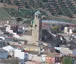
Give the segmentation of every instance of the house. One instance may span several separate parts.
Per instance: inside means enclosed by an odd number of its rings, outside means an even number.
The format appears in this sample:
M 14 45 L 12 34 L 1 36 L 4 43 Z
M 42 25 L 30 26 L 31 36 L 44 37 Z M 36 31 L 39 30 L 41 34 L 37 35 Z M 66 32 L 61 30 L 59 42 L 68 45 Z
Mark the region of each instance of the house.
M 7 59 L 8 57 L 8 52 L 1 48 L 0 49 L 0 59 Z

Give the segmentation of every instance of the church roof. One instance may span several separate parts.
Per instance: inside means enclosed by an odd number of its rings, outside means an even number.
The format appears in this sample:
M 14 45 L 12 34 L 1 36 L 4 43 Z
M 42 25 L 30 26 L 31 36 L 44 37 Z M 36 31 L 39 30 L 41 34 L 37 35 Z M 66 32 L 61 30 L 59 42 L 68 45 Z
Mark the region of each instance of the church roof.
M 35 15 L 38 15 L 42 13 L 40 12 L 39 10 L 35 12 Z

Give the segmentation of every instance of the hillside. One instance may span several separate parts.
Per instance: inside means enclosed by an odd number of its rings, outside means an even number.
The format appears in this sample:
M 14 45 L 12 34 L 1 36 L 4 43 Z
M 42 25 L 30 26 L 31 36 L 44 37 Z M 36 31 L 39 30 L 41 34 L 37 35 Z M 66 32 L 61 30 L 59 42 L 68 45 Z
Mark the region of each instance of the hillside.
M 0 8 L 0 20 L 10 20 L 11 18 L 11 17 L 7 12 L 2 9 L 4 8 Z
M 19 11 L 20 12 L 21 12 L 23 17 L 30 17 L 28 18 L 33 17 L 33 15 L 36 10 L 40 10 L 44 16 L 48 17 L 46 18 L 55 19 L 59 19 L 57 20 L 61 19 L 59 20 L 64 19 L 63 21 L 65 20 L 66 22 L 65 18 L 66 19 L 69 21 L 71 21 L 75 19 L 76 17 L 76 0 L 4 0 L 6 1 L 0 0 L 0 2 L 5 3 L 6 3 L 12 6 L 16 6 L 15 9 L 16 7 Z

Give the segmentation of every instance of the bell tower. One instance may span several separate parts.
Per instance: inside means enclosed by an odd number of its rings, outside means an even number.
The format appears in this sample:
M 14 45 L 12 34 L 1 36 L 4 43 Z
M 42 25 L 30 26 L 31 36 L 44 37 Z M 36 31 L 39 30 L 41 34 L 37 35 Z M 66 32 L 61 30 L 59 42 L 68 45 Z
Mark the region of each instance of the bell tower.
M 42 23 L 41 20 L 41 15 L 40 11 L 37 11 L 36 13 L 35 11 L 34 18 L 32 26 L 32 39 L 33 39 L 32 43 L 36 45 L 38 45 L 38 43 L 41 39 L 41 32 L 42 34 L 41 30 L 42 26 L 41 28 Z

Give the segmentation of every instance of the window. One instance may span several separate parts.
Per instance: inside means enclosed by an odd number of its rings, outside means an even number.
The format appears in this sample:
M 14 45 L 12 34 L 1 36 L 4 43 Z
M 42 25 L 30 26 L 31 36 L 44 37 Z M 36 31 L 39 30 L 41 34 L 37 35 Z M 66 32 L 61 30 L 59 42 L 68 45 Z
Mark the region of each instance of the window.
M 35 29 L 37 26 L 38 25 L 35 25 Z

